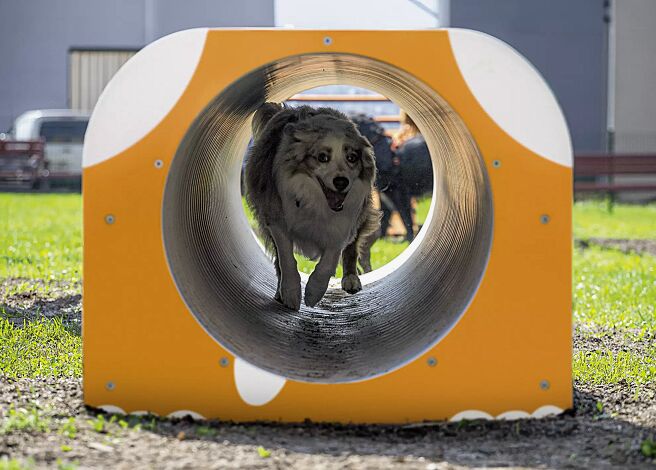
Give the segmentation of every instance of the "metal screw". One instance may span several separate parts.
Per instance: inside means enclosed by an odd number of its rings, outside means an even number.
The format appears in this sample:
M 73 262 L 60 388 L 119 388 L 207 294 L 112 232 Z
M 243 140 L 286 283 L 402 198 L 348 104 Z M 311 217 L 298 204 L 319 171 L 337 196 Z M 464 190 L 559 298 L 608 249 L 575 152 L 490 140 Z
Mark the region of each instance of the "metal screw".
M 108 381 L 105 386 L 108 391 L 111 391 L 115 389 L 115 385 L 112 381 Z
M 540 216 L 540 222 L 543 224 L 548 224 L 550 221 L 550 216 L 546 214 L 544 214 Z
M 114 215 L 110 214 L 107 214 L 105 217 L 105 222 L 110 225 L 115 223 L 115 219 Z
M 154 164 L 155 168 L 159 169 L 163 167 L 164 164 L 162 160 L 158 159 L 154 161 Z
M 428 358 L 427 361 L 428 366 L 433 367 L 437 365 L 437 361 L 436 358 L 431 356 L 431 357 Z
M 331 37 L 327 36 L 323 38 L 323 41 L 324 45 L 329 46 L 331 45 L 333 41 Z
M 542 380 L 540 383 L 540 388 L 545 391 L 550 389 L 550 384 L 548 380 Z
M 501 166 L 501 161 L 499 160 L 493 160 L 492 164 L 494 168 L 500 168 Z
M 222 357 L 219 361 L 220 366 L 222 367 L 226 367 L 228 366 L 230 362 L 228 358 L 224 357 Z

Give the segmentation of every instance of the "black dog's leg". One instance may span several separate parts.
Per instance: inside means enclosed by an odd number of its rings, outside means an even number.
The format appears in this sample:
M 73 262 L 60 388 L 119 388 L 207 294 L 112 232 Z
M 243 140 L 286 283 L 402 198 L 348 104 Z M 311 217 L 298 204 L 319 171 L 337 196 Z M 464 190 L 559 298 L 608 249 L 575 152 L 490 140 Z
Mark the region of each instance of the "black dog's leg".
M 380 237 L 382 238 L 386 237 L 389 228 L 391 216 L 395 206 L 391 198 L 387 192 L 380 192 L 380 201 L 381 211 L 382 215 L 380 225 Z
M 406 240 L 411 241 L 414 239 L 414 235 L 412 217 L 411 197 L 408 188 L 404 185 L 397 185 L 390 195 L 400 215 L 406 230 Z

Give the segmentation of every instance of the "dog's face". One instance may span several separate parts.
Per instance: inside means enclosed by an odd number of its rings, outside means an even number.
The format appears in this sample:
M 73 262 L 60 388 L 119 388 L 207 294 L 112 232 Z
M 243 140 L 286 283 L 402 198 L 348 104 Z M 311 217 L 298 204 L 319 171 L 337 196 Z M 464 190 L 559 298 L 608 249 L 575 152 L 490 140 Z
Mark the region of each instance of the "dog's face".
M 306 174 L 315 180 L 320 185 L 329 206 L 333 211 L 338 212 L 342 210 L 344 201 L 358 178 L 365 181 L 368 185 L 372 184 L 375 172 L 375 163 L 371 145 L 365 138 L 361 136 L 350 121 L 334 119 L 326 119 L 319 116 L 306 122 L 287 126 L 284 131 L 294 140 L 292 146 L 297 164 L 296 170 Z

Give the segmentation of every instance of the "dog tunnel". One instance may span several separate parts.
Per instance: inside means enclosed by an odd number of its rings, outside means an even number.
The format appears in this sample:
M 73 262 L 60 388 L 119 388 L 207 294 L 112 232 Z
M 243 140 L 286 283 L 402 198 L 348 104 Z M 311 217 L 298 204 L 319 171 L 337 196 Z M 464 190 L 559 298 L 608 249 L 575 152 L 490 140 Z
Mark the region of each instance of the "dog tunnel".
M 237 419 L 311 419 L 383 422 L 452 418 L 467 409 L 492 416 L 516 409 L 533 411 L 556 405 L 561 410 L 571 403 L 571 379 L 567 376 L 569 333 L 569 219 L 571 151 L 566 125 L 554 97 L 537 72 L 510 47 L 481 33 L 463 30 L 389 31 L 198 30 L 176 33 L 146 47 L 121 69 L 101 96 L 90 122 L 84 153 L 85 265 L 84 278 L 85 394 L 88 404 L 117 406 L 124 411 L 149 411 L 165 414 L 188 409 L 201 416 Z M 335 282 L 317 307 L 290 311 L 273 300 L 276 283 L 274 267 L 252 232 L 242 208 L 240 176 L 253 113 L 265 101 L 281 102 L 304 90 L 332 84 L 354 85 L 384 94 L 412 116 L 425 138 L 433 161 L 434 191 L 428 218 L 418 237 L 403 254 L 382 268 L 362 276 L 363 290 L 350 297 Z M 491 385 L 491 397 L 510 387 L 508 399 L 476 398 L 477 378 Z M 372 406 L 406 400 L 395 410 Z

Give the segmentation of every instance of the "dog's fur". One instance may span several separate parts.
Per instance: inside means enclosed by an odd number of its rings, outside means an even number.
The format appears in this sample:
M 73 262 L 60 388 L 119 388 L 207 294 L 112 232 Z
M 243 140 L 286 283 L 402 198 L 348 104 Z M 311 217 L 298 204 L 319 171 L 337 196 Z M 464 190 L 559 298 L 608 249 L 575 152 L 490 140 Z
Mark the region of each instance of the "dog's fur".
M 246 198 L 259 226 L 266 248 L 273 255 L 278 282 L 276 299 L 295 311 L 300 308 L 301 292 L 300 277 L 292 251 L 297 251 L 312 259 L 320 259 L 305 288 L 305 304 L 314 307 L 326 292 L 330 277 L 334 275 L 341 256 L 343 267 L 342 288 L 349 293 L 358 292 L 362 288 L 358 275 L 357 264 L 360 245 L 379 227 L 380 214 L 373 206 L 371 197 L 376 171 L 372 147 L 345 115 L 333 109 L 307 107 L 289 108 L 276 103 L 265 103 L 256 112 L 252 120 L 253 144 L 245 167 Z

